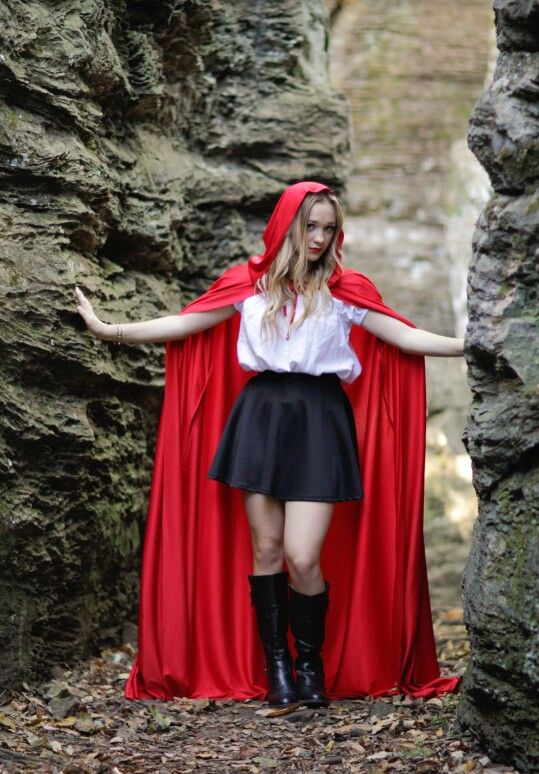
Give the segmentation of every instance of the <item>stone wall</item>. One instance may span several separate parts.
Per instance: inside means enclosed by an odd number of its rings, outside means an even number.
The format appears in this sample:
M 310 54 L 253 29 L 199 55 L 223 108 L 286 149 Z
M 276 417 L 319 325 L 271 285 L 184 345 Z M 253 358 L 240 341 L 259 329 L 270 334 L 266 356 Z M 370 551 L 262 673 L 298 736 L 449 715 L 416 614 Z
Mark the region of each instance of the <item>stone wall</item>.
M 85 291 L 104 321 L 132 321 L 174 313 L 227 266 L 258 250 L 261 228 L 283 186 L 304 177 L 320 178 L 341 189 L 349 143 L 347 102 L 329 86 L 327 72 L 328 12 L 322 0 L 263 0 L 222 3 L 217 0 L 166 0 L 162 2 L 17 0 L 0 6 L 0 175 L 0 240 L 0 490 L 0 650 L 0 687 L 47 674 L 54 663 L 74 661 L 106 641 L 118 641 L 123 620 L 135 617 L 140 549 L 163 384 L 164 346 L 117 347 L 92 339 L 75 309 L 74 283 Z
M 525 772 L 539 771 L 539 643 L 538 588 L 539 566 L 539 366 L 537 356 L 539 221 L 539 91 L 539 2 L 535 0 L 494 0 L 499 55 L 491 87 L 478 100 L 471 119 L 468 144 L 489 174 L 494 193 L 477 222 L 473 243 L 474 253 L 468 281 L 469 321 L 466 337 L 470 384 L 474 397 L 466 433 L 474 470 L 474 483 L 479 500 L 479 516 L 474 528 L 472 548 L 466 567 L 464 588 L 465 618 L 471 642 L 471 658 L 464 681 L 459 716 L 463 724 L 473 730 L 495 759 L 508 762 Z

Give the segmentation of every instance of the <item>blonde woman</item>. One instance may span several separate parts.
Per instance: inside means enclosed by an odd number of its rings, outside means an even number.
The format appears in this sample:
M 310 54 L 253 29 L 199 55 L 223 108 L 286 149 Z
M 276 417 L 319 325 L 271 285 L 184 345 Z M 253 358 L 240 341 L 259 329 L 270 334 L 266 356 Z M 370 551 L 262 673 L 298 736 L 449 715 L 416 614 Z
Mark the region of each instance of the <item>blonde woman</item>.
M 217 591 L 212 586 L 198 604 L 223 649 L 196 642 L 192 597 L 187 590 L 184 603 L 166 595 L 171 582 L 177 584 L 177 575 L 164 579 L 162 552 L 175 561 L 197 567 L 198 548 L 181 535 L 164 544 L 163 527 L 188 511 L 187 495 L 171 489 L 169 498 L 162 496 L 170 466 L 165 435 L 176 420 L 178 471 L 189 455 L 194 437 L 212 460 L 201 484 L 187 463 L 187 491 L 202 486 L 195 509 L 209 498 L 217 521 L 228 489 L 241 492 L 252 548 L 252 571 L 247 575 L 265 661 L 267 698 L 271 707 L 327 706 L 329 697 L 377 693 L 454 690 L 459 678 L 440 678 L 425 609 L 426 579 L 421 551 L 410 560 L 420 581 L 402 592 L 414 598 L 413 623 L 401 622 L 413 649 L 423 636 L 426 646 L 417 645 L 420 662 L 410 669 L 410 653 L 395 655 L 405 641 L 399 631 L 383 665 L 379 662 L 380 643 L 365 642 L 362 648 L 369 663 L 355 668 L 342 633 L 332 632 L 331 690 L 327 692 L 322 657 L 329 603 L 329 582 L 322 571 L 321 554 L 337 504 L 350 504 L 361 521 L 356 546 L 342 563 L 351 572 L 355 561 L 369 562 L 373 552 L 367 543 L 375 500 L 382 502 L 384 485 L 408 491 L 422 476 L 421 460 L 409 460 L 406 444 L 421 445 L 403 417 L 403 405 L 424 424 L 422 355 L 461 356 L 464 341 L 418 329 L 384 304 L 373 285 L 364 276 L 343 267 L 343 214 L 334 191 L 319 183 L 305 182 L 290 186 L 281 197 L 264 231 L 265 253 L 227 271 L 209 291 L 176 315 L 143 322 L 108 325 L 97 319 L 88 300 L 77 287 L 78 310 L 90 330 L 101 339 L 128 343 L 167 342 L 167 380 L 169 399 L 181 402 L 181 383 L 186 371 L 203 386 L 184 423 L 163 409 L 159 443 L 150 504 L 142 580 L 139 654 L 125 692 L 129 698 L 170 698 L 175 694 L 240 698 L 260 696 L 260 679 L 255 667 L 256 655 L 239 630 L 223 634 L 222 616 L 209 597 Z M 248 377 L 235 395 L 225 399 L 227 374 L 205 361 L 208 348 L 216 359 L 225 352 Z M 202 527 L 200 511 L 192 522 L 220 563 L 219 537 L 212 522 Z M 350 598 L 347 624 L 349 642 L 356 641 L 366 621 L 359 620 L 360 603 Z M 400 524 L 399 509 L 419 508 L 416 484 L 414 492 L 395 505 L 395 513 L 375 516 Z M 380 413 L 377 421 L 398 439 L 392 446 L 369 429 L 369 415 Z M 365 498 L 357 430 L 359 426 L 371 486 Z M 407 527 L 406 546 L 421 544 L 417 519 Z M 386 566 L 379 584 L 395 590 L 394 565 Z M 339 552 L 330 548 L 336 583 L 339 571 Z M 373 389 L 354 390 L 354 384 L 368 378 Z M 409 470 L 404 470 L 396 443 L 401 444 Z M 289 645 L 289 621 L 296 656 L 293 660 Z M 221 424 L 216 444 L 209 427 Z M 227 335 L 232 329 L 236 346 L 232 352 Z M 192 429 L 204 421 L 204 428 L 199 436 Z M 176 633 L 172 619 L 184 622 Z M 227 589 L 226 568 L 219 576 Z M 161 619 L 149 621 L 159 607 Z M 188 386 L 183 402 L 192 399 Z M 183 341 L 193 336 L 192 348 Z M 413 394 L 414 409 L 406 395 Z M 186 588 L 193 581 L 183 576 Z

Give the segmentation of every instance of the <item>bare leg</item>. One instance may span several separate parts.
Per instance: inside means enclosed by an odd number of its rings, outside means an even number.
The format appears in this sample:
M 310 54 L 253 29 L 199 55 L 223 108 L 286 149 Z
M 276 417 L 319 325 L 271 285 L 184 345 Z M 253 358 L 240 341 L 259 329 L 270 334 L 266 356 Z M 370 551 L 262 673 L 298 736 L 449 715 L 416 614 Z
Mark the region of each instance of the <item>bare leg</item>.
M 285 505 L 284 551 L 294 590 L 303 594 L 314 595 L 324 591 L 325 587 L 320 566 L 320 552 L 332 518 L 334 503 L 289 501 Z
M 295 664 L 299 702 L 308 706 L 326 707 L 329 703 L 325 690 L 324 670 L 321 652 L 325 637 L 325 622 L 329 599 L 329 585 L 323 579 L 320 566 L 320 552 L 331 521 L 334 503 L 285 502 L 285 528 L 284 543 L 286 560 L 292 581 L 289 603 L 291 629 L 295 639 L 297 654 Z
M 253 575 L 249 576 L 251 591 L 251 601 L 255 608 L 258 628 L 266 659 L 266 669 L 268 684 L 268 701 L 271 707 L 286 707 L 297 704 L 297 689 L 292 673 L 292 661 L 288 647 L 288 600 L 289 592 L 286 574 L 283 570 L 284 551 L 283 544 L 284 512 L 282 502 L 275 498 L 258 493 L 244 492 L 244 501 L 250 527 L 253 548 L 254 566 Z
M 285 518 L 283 504 L 281 500 L 265 494 L 243 491 L 245 508 L 250 526 L 253 551 L 253 575 L 263 575 L 281 572 L 283 568 L 284 555 L 283 540 Z

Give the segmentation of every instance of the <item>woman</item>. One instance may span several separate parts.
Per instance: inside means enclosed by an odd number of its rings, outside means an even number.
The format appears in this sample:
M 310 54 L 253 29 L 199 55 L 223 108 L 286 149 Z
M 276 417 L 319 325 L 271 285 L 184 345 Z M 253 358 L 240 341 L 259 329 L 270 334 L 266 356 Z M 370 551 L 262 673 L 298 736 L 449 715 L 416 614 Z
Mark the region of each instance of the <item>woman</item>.
M 331 696 L 404 692 L 422 696 L 456 688 L 458 678 L 439 678 L 432 634 L 421 529 L 424 416 L 423 355 L 462 356 L 464 341 L 420 330 L 384 305 L 374 286 L 364 276 L 342 267 L 342 210 L 332 190 L 320 183 L 304 182 L 289 186 L 281 197 L 264 231 L 265 253 L 225 272 L 209 291 L 176 315 L 138 323 L 108 325 L 97 319 L 88 301 L 77 287 L 78 309 L 90 330 L 101 339 L 128 343 L 167 342 L 166 386 L 157 447 L 144 550 L 138 656 L 125 691 L 129 698 L 170 698 L 174 695 L 260 697 L 260 672 L 240 601 L 241 621 L 225 615 L 211 597 L 238 579 L 225 528 L 233 517 L 239 490 L 249 525 L 254 566 L 248 580 L 265 658 L 268 701 L 275 708 L 301 703 L 324 707 L 328 701 L 321 655 L 330 588 L 322 573 L 320 557 L 336 509 L 343 516 L 330 550 L 337 587 L 357 572 L 357 564 L 367 567 L 360 585 L 368 604 L 358 600 L 356 584 L 349 592 L 349 608 L 340 611 L 341 626 L 332 633 Z M 366 498 L 360 474 L 356 425 L 359 429 L 368 487 Z M 218 645 L 208 645 L 200 618 L 213 628 Z M 353 384 L 364 381 L 358 350 L 371 374 L 356 393 Z M 288 644 L 289 615 L 296 653 L 293 665 Z M 382 547 L 375 526 L 386 522 L 383 539 L 394 548 Z M 366 663 L 355 664 L 349 648 L 353 644 Z M 379 560 L 379 585 L 370 564 L 377 553 Z M 200 545 L 209 546 L 211 562 L 203 561 Z M 376 611 L 380 600 L 390 601 L 391 610 Z M 193 585 L 193 578 L 210 586 L 201 593 Z M 232 590 L 227 603 L 238 606 L 238 597 Z M 371 619 L 383 619 L 374 632 Z M 289 589 L 284 561 L 292 578 Z M 361 643 L 362 629 L 369 638 Z

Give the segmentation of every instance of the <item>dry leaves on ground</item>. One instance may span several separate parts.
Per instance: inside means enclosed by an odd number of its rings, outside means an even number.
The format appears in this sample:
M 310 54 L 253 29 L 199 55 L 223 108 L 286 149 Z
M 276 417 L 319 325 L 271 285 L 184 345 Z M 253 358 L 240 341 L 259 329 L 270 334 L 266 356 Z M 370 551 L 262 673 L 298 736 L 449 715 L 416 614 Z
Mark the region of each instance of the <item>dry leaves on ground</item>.
M 376 699 L 370 698 L 333 702 L 326 711 L 301 708 L 289 713 L 268 713 L 265 702 L 176 699 L 170 702 L 125 701 L 122 690 L 135 652 L 130 645 L 122 645 L 70 670 L 55 669 L 55 678 L 43 687 L 27 686 L 0 707 L 0 770 L 7 773 L 33 771 L 58 774 L 115 774 L 211 772 L 257 774 L 262 772 L 320 774 L 401 772 L 466 774 L 503 774 L 517 770 L 493 764 L 470 736 L 458 726 L 455 715 L 459 694 L 447 694 L 425 701 L 399 696 Z M 463 674 L 468 648 L 460 611 L 451 610 L 442 615 L 435 625 L 441 667 L 444 674 Z

